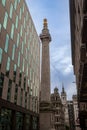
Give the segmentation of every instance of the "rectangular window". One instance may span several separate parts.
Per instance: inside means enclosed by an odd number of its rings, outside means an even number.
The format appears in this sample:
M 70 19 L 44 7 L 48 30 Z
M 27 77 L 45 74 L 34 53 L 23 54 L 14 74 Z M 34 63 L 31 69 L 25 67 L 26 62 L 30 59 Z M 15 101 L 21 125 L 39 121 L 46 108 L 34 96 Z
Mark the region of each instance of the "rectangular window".
M 24 29 L 25 27 L 25 16 L 24 18 Z
M 26 49 L 26 61 L 28 56 L 27 51 L 27 47 Z
M 21 52 L 23 55 L 24 46 L 24 42 L 22 40 L 22 45 Z
M 24 12 L 24 3 L 23 5 L 23 14 Z
M 0 98 L 2 96 L 2 92 L 4 80 L 4 74 L 1 73 L 0 76 Z
M 19 44 L 19 34 L 18 32 L 17 39 L 17 48 Z
M 6 2 L 6 0 L 2 0 L 2 5 L 5 6 Z
M 15 90 L 15 92 L 14 103 L 17 104 L 17 97 L 18 89 L 18 85 L 16 85 Z
M 8 52 L 9 40 L 9 35 L 7 33 L 6 35 L 5 48 L 4 49 L 6 53 Z
M 9 80 L 8 87 L 7 100 L 10 101 L 11 96 L 11 92 L 12 82 L 13 81 Z
M 26 22 L 28 19 L 28 13 L 27 11 L 26 18 Z
M 12 54 L 12 60 L 14 60 L 15 52 L 15 44 L 13 45 Z
M 23 90 L 21 88 L 20 100 L 20 104 L 22 107 L 23 97 Z
M 1 66 L 2 58 L 2 54 L 3 52 L 1 48 L 0 49 L 0 64 Z
M 14 32 L 14 24 L 12 24 L 11 33 L 11 37 L 13 40 Z
M 20 0 L 18 0 L 18 3 L 20 3 Z
M 26 74 L 28 77 L 28 65 L 27 63 Z
M 15 11 L 17 7 L 17 0 L 15 0 L 14 5 Z
M 20 7 L 20 13 L 19 18 L 21 21 L 22 13 L 22 9 Z
M 10 9 L 10 13 L 9 14 L 10 18 L 12 18 L 13 8 L 13 6 L 11 2 Z
M 21 24 L 20 35 L 22 38 L 22 34 L 23 28 Z
M 22 70 L 24 73 L 24 69 L 25 59 L 23 58 Z
M 0 33 L 1 31 L 2 25 L 0 23 Z
M 3 26 L 6 30 L 7 26 L 8 16 L 8 14 L 9 13 L 5 12 L 4 23 L 3 21 Z
M 18 60 L 18 68 L 20 65 L 20 53 L 19 51 Z
M 8 57 L 6 69 L 6 71 L 9 71 L 10 69 L 10 57 Z
M 16 16 L 16 20 L 15 24 L 16 30 L 18 27 L 18 16 Z
M 16 73 L 17 67 L 15 63 L 14 65 L 14 70 L 13 74 L 14 76 L 13 80 L 15 83 L 16 77 Z
M 26 33 L 25 31 L 25 36 L 24 41 L 26 45 Z

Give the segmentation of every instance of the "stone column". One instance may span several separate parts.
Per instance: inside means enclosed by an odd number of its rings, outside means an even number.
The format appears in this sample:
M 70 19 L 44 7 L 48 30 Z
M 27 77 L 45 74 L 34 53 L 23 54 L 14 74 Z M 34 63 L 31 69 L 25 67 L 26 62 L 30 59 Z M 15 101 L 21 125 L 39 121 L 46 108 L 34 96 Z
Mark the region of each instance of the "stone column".
M 50 100 L 51 102 L 50 97 L 50 63 L 49 48 L 49 44 L 51 40 L 51 35 L 50 37 L 49 31 L 47 25 L 47 19 L 44 19 L 43 29 L 41 34 L 40 37 L 40 38 L 42 42 L 42 59 L 41 74 L 41 92 L 40 107 L 40 130 L 51 130 L 51 104 Z

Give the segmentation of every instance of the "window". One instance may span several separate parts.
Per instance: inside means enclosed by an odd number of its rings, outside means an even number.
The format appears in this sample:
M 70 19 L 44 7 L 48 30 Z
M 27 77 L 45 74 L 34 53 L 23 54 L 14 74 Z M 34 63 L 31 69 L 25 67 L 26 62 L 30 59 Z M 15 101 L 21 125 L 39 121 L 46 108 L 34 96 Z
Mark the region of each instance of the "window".
M 21 37 L 22 35 L 23 28 L 21 24 L 20 35 Z
M 19 44 L 19 34 L 18 32 L 17 39 L 17 48 Z
M 24 42 L 22 40 L 22 45 L 21 52 L 23 55 L 24 46 Z
M 20 13 L 19 18 L 21 21 L 22 13 L 22 9 L 20 7 Z
M 25 16 L 24 18 L 24 29 L 25 27 Z
M 28 77 L 28 65 L 27 63 L 26 74 Z
M 27 11 L 26 18 L 26 22 L 28 19 L 28 13 Z
M 17 7 L 17 0 L 15 0 L 14 5 L 15 11 Z
M 14 60 L 15 50 L 15 44 L 13 45 L 12 56 L 12 60 Z
M 13 74 L 14 76 L 13 80 L 15 83 L 16 77 L 16 73 L 17 67 L 15 63 L 14 65 L 14 70 Z
M 24 42 L 26 45 L 26 31 L 25 34 Z
M 1 31 L 2 25 L 0 23 L 0 33 Z
M 22 106 L 23 96 L 23 89 L 21 89 L 20 101 L 20 105 Z
M 9 80 L 8 87 L 7 100 L 10 101 L 11 96 L 11 92 L 12 82 L 13 81 Z
M 16 16 L 16 20 L 15 24 L 16 30 L 18 27 L 18 16 Z
M 6 0 L 2 0 L 2 5 L 5 6 L 6 2 Z
M 19 51 L 18 60 L 18 68 L 20 65 L 20 53 Z
M 10 15 L 9 13 L 10 18 L 12 18 L 13 6 L 11 2 L 10 9 Z
M 4 23 L 3 21 L 3 26 L 6 30 L 7 26 L 8 16 L 8 14 L 9 13 L 5 12 Z
M 7 73 L 7 76 L 9 74 L 10 66 L 10 57 L 8 57 L 6 69 Z
M 18 89 L 18 85 L 16 85 L 15 90 L 15 92 L 14 103 L 17 104 L 17 97 Z
M 23 14 L 24 12 L 24 3 L 22 8 Z
M 1 48 L 0 49 L 0 64 L 1 66 L 2 56 L 2 52 L 3 52 Z
M 22 74 L 20 70 L 19 79 L 19 86 L 21 86 Z
M 13 40 L 14 32 L 14 24 L 12 24 L 11 33 L 11 37 Z
M 25 60 L 23 57 L 23 61 L 22 70 L 24 73 L 24 68 Z
M 2 92 L 4 80 L 4 74 L 1 73 L 0 76 L 0 98 L 2 96 Z
M 20 0 L 18 0 L 18 3 L 20 3 Z
M 24 91 L 26 87 L 26 77 L 24 77 L 24 83 L 23 87 L 24 85 Z
M 7 33 L 6 35 L 5 48 L 4 49 L 7 54 L 9 43 L 9 35 Z
M 27 47 L 26 49 L 26 61 L 28 56 L 27 51 Z
M 28 88 L 30 83 L 29 80 L 28 78 L 28 80 Z

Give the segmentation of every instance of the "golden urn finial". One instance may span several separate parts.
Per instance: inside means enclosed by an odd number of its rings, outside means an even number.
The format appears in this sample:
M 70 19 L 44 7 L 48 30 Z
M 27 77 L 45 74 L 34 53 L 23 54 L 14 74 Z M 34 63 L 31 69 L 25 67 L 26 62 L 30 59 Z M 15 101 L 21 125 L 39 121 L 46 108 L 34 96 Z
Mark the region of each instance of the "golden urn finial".
M 44 22 L 44 27 L 48 26 L 47 25 L 47 19 L 45 17 Z

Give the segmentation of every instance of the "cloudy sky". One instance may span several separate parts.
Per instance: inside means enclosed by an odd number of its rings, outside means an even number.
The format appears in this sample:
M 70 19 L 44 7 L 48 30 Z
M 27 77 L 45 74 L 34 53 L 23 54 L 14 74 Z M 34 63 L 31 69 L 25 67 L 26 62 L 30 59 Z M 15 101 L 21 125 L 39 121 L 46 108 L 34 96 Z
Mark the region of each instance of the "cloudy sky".
M 76 88 L 75 83 L 71 83 L 74 81 L 75 81 L 75 77 L 73 73 L 73 69 L 71 59 L 71 54 L 70 37 L 70 33 L 69 8 L 69 0 L 32 0 L 26 0 L 31 15 L 37 31 L 38 35 L 40 34 L 43 27 L 43 19 L 46 18 L 47 18 L 48 22 L 48 26 L 52 39 L 51 43 L 50 44 L 50 59 L 51 77 L 51 92 L 53 92 L 54 87 L 57 86 L 59 90 L 60 93 L 62 89 L 62 84 L 64 84 L 65 90 L 67 93 L 67 98 L 70 99 L 71 99 L 73 94 L 76 94 Z

